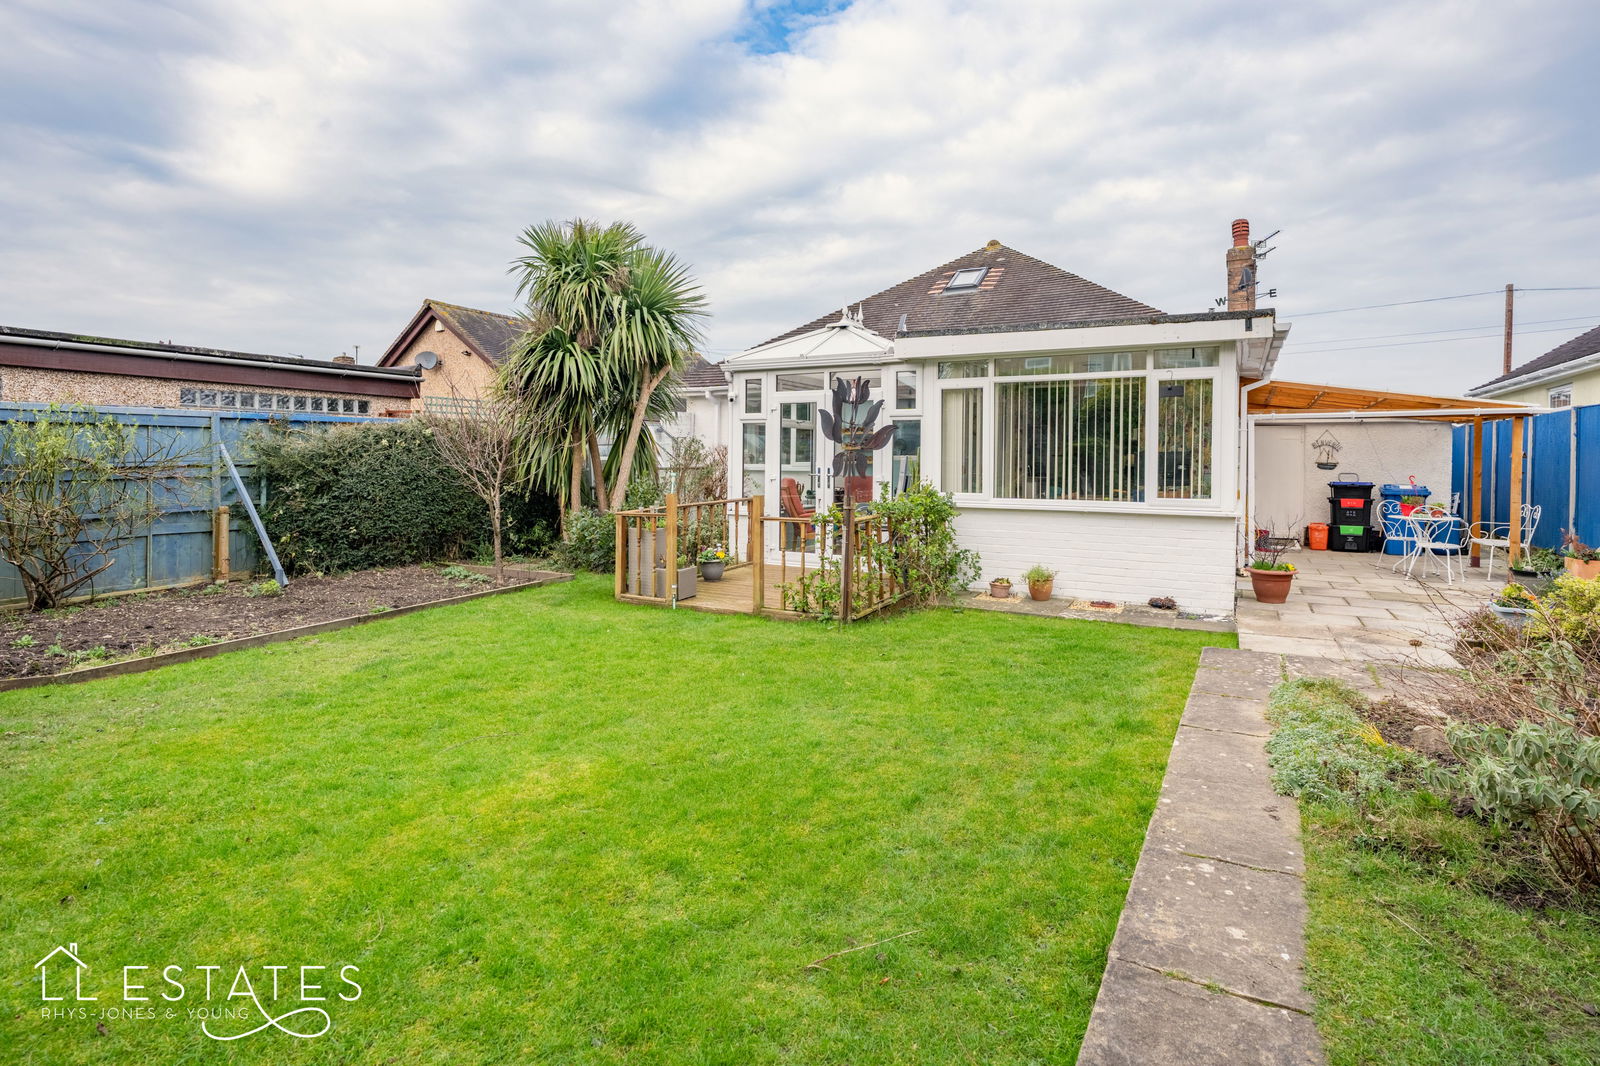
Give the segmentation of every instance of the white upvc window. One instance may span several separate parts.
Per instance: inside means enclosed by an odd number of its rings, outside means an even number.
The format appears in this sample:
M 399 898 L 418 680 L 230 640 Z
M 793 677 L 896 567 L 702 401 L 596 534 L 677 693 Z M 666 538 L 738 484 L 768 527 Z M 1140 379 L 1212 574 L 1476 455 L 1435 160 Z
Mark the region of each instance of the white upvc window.
M 1213 511 L 1232 505 L 1232 401 L 1220 382 L 1232 379 L 1232 352 L 1217 344 L 1062 352 L 955 359 L 936 363 L 934 383 L 940 396 L 928 430 L 936 436 L 941 487 L 964 503 L 1035 506 L 1051 509 Z
M 1567 408 L 1572 406 L 1573 396 L 1573 384 L 1570 382 L 1548 388 L 1547 399 L 1547 406 L 1551 408 Z

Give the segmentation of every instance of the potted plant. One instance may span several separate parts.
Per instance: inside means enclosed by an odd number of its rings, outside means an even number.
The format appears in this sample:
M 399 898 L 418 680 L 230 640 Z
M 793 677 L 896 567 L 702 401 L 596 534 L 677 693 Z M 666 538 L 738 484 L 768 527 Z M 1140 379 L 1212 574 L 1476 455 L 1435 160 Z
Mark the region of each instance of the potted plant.
M 1053 582 L 1056 572 L 1036 564 L 1023 575 L 1023 579 L 1027 582 L 1031 598 L 1036 601 L 1043 601 L 1051 598 L 1053 591 Z
M 681 554 L 677 560 L 677 600 L 692 598 L 698 590 L 696 584 L 697 567 L 687 558 Z M 668 594 L 667 571 L 665 567 L 657 567 L 654 572 L 655 596 L 664 599 Z
M 1490 608 L 1499 620 L 1513 628 L 1521 628 L 1526 619 L 1537 609 L 1537 597 L 1525 587 L 1516 583 L 1510 583 L 1491 601 Z
M 1525 564 L 1533 574 L 1544 576 L 1553 575 L 1563 569 L 1563 559 L 1559 552 L 1546 548 L 1536 548 L 1527 554 Z
M 1568 573 L 1577 578 L 1589 580 L 1600 579 L 1600 551 L 1585 544 L 1573 533 L 1566 532 L 1563 539 L 1563 553 L 1565 557 L 1565 567 Z
M 1011 598 L 1012 582 L 1008 577 L 1000 577 L 989 581 L 989 595 L 994 598 Z
M 1399 499 L 1400 510 L 1402 515 L 1410 515 L 1419 507 L 1426 504 L 1427 497 L 1420 495 L 1402 495 Z
M 722 547 L 712 546 L 703 550 L 698 557 L 701 577 L 708 581 L 720 581 L 723 576 L 728 559 L 728 553 Z
M 1295 566 L 1281 558 L 1289 545 L 1288 539 L 1268 536 L 1266 540 L 1267 548 L 1259 548 L 1246 565 L 1257 602 L 1274 604 L 1286 602 L 1296 570 Z

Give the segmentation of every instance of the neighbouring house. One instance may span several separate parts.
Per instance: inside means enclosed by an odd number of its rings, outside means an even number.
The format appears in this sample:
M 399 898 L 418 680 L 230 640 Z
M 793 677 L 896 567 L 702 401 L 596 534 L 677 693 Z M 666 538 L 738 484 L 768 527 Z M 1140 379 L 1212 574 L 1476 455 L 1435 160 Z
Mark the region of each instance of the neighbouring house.
M 995 241 L 756 346 L 723 363 L 731 381 L 730 483 L 763 498 L 768 513 L 799 513 L 843 499 L 844 485 L 833 475 L 833 445 L 818 429 L 835 379 L 866 378 L 896 433 L 871 459 L 872 483 L 899 489 L 921 475 L 958 502 L 958 537 L 982 556 L 981 583 L 1041 564 L 1058 571 L 1057 594 L 1130 601 L 1169 595 L 1189 610 L 1231 612 L 1235 570 L 1243 546 L 1244 424 L 1240 384 L 1269 376 L 1288 331 L 1272 310 L 1255 308 L 1255 250 L 1240 219 L 1227 258 L 1227 310 L 1172 315 Z
M 329 360 L 247 353 L 160 342 L 142 342 L 0 326 L 0 402 L 102 405 L 374 415 L 393 409 L 409 410 L 419 388 L 418 374 L 410 368 L 387 368 L 359 365 L 348 355 Z
M 1600 404 L 1600 327 L 1596 327 L 1564 343 L 1536 358 L 1484 384 L 1470 390 L 1468 395 L 1551 408 L 1559 408 Z
M 421 388 L 412 405 L 415 411 L 449 412 L 476 401 L 494 380 L 497 368 L 528 324 L 525 318 L 426 299 L 407 325 L 378 361 L 380 367 L 414 367 L 421 378 Z M 727 379 L 718 366 L 697 355 L 686 368 L 679 385 L 678 417 L 651 426 L 668 437 L 698 436 L 710 443 L 721 443 L 727 427 Z

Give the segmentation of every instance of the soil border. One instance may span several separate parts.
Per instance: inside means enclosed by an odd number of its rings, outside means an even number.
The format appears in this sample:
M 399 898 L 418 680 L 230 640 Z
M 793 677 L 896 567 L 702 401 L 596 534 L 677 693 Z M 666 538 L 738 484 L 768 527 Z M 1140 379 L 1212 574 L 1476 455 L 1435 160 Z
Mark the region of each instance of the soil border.
M 189 648 L 55 673 L 0 679 L 0 693 L 55 684 L 70 684 L 142 672 L 240 650 L 268 645 L 425 610 L 572 580 L 572 575 L 507 568 L 507 576 L 542 574 L 516 584 L 470 592 L 457 596 L 336 619 Z M 493 573 L 490 567 L 466 566 L 475 572 Z

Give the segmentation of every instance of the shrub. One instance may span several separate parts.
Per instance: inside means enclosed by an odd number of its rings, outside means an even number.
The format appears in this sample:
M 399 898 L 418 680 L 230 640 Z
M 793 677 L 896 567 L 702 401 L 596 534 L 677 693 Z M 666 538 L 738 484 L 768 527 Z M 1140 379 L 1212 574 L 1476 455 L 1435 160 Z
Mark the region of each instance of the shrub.
M 324 430 L 270 430 L 252 440 L 256 469 L 268 484 L 263 517 L 284 566 L 296 573 L 345 571 L 406 564 L 464 555 L 489 539 L 488 513 L 484 503 L 441 458 L 436 444 L 425 426 L 410 422 L 378 422 L 337 426 Z M 507 503 L 509 523 L 538 510 L 537 499 Z
M 1430 770 L 1432 782 L 1463 795 L 1480 814 L 1502 825 L 1534 830 L 1558 870 L 1573 884 L 1600 888 L 1600 738 L 1583 734 L 1573 722 L 1554 718 L 1541 722 L 1523 721 L 1510 729 L 1494 725 L 1455 724 L 1446 733 L 1461 766 Z
M 825 558 L 819 566 L 802 576 L 784 584 L 780 588 L 784 609 L 797 613 L 813 615 L 825 621 L 831 621 L 839 616 L 842 599 L 840 564 L 837 559 Z
M 1356 711 L 1364 704 L 1361 696 L 1340 683 L 1324 679 L 1296 679 L 1273 690 L 1266 717 L 1277 727 L 1266 745 L 1274 788 L 1281 794 L 1321 801 L 1363 797 L 1393 789 L 1402 779 L 1417 779 L 1422 758 L 1406 749 L 1388 744 L 1373 726 L 1363 720 Z
M 1600 654 L 1600 581 L 1586 580 L 1569 575 L 1557 578 L 1541 598 L 1542 608 L 1528 621 L 1529 636 L 1538 639 L 1555 638 L 1569 645 L 1580 654 Z
M 613 572 L 615 565 L 615 516 L 593 509 L 583 509 L 569 514 L 567 521 L 568 540 L 557 549 L 558 558 L 562 565 L 570 569 L 606 573 Z
M 284 589 L 275 579 L 266 579 L 247 586 L 245 590 L 246 595 L 250 597 L 275 597 L 283 595 Z
M 956 510 L 952 497 L 921 481 L 897 496 L 890 496 L 886 487 L 882 498 L 873 504 L 873 512 L 887 519 L 891 535 L 887 543 L 871 549 L 898 581 L 911 605 L 924 605 L 944 599 L 975 582 L 981 569 L 978 553 L 958 546 L 954 526 Z

